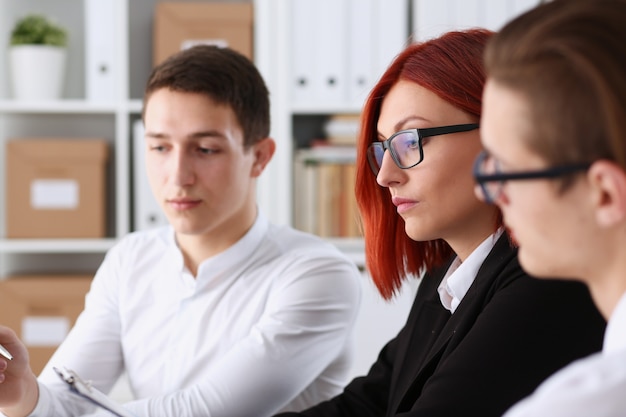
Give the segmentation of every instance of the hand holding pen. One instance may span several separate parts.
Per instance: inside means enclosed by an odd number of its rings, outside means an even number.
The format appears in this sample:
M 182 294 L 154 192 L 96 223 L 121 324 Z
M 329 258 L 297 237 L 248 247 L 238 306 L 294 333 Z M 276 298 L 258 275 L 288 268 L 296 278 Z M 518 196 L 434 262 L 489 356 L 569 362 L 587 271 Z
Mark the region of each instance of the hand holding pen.
M 3 346 L 0 343 L 0 355 L 4 357 L 9 360 L 12 360 L 13 358 L 13 357 L 9 351 Z
M 13 330 L 0 324 L 0 370 L 0 415 L 29 415 L 35 407 L 37 403 L 39 390 L 37 380 L 29 365 L 29 355 L 26 347 L 20 340 Z

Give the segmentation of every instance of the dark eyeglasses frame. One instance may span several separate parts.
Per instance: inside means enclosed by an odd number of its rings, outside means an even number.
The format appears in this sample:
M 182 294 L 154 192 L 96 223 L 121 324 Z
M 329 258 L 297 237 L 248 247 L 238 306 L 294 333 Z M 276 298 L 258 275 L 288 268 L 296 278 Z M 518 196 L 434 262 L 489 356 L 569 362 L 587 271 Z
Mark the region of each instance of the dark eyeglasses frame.
M 422 143 L 422 138 L 470 131 L 480 128 L 478 123 L 471 124 L 460 124 L 437 127 L 417 129 L 419 128 L 402 130 L 395 133 L 386 140 L 373 142 L 368 147 L 368 161 L 373 174 L 377 175 L 381 168 L 375 158 L 374 148 L 382 149 L 383 153 L 389 149 L 392 159 L 399 169 L 408 169 L 417 165 L 423 161 L 424 157 Z M 401 165 L 399 158 L 394 149 L 391 145 L 391 141 L 398 136 L 409 132 L 413 133 L 417 136 L 420 155 L 420 160 L 412 165 L 407 166 Z
M 591 165 L 591 163 L 583 163 L 562 165 L 539 170 L 516 172 L 498 172 L 491 174 L 482 174 L 481 167 L 485 159 L 489 157 L 489 153 L 483 150 L 477 157 L 473 166 L 473 175 L 476 182 L 480 187 L 485 202 L 493 204 L 500 194 L 503 186 L 506 181 L 545 179 L 554 179 L 578 172 L 587 170 Z M 493 182 L 500 182 L 497 193 L 490 192 L 486 184 Z

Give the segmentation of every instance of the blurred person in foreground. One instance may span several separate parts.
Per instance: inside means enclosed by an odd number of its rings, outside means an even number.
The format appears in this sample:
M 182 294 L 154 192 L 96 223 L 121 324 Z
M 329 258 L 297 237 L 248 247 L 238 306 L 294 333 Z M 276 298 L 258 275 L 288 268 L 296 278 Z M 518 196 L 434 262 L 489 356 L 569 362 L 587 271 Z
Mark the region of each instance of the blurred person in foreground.
M 622 0 L 555 0 L 532 10 L 509 22 L 489 44 L 486 54 L 488 80 L 484 96 L 484 110 L 481 125 L 483 141 L 486 151 L 476 162 L 477 193 L 483 200 L 495 203 L 503 212 L 505 222 L 520 246 L 519 256 L 522 267 L 533 275 L 551 278 L 562 276 L 572 277 L 586 284 L 599 310 L 608 321 L 602 352 L 574 363 L 552 376 L 529 397 L 507 412 L 506 417 L 622 417 L 626 415 L 626 78 L 626 3 Z

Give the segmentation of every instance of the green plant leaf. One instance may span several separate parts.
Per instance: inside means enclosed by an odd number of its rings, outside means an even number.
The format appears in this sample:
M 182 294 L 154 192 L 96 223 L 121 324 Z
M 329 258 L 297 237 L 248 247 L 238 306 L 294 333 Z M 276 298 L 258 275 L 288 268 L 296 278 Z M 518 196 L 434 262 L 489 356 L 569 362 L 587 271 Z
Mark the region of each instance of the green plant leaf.
M 18 20 L 11 34 L 10 45 L 21 45 L 30 44 L 60 46 L 63 47 L 67 45 L 67 31 L 62 27 L 48 20 L 45 16 L 38 14 L 30 14 Z

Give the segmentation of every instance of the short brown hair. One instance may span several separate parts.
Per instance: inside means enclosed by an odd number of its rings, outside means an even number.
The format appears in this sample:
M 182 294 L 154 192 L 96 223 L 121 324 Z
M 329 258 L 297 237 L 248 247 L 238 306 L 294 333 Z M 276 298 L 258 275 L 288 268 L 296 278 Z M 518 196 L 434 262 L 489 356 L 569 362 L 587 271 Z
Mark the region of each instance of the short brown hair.
M 153 92 L 160 89 L 165 88 L 175 91 L 203 94 L 220 104 L 228 105 L 232 108 L 243 131 L 245 148 L 269 136 L 270 128 L 270 113 L 269 92 L 261 75 L 253 63 L 243 55 L 231 49 L 205 45 L 198 45 L 175 54 L 153 69 L 146 86 L 144 97 L 144 107 Z
M 554 0 L 531 10 L 508 23 L 488 44 L 485 59 L 488 78 L 521 94 L 529 104 L 529 123 L 533 133 L 526 138 L 529 147 L 553 165 L 589 162 L 599 159 L 612 159 L 626 168 L 626 28 L 626 2 L 622 0 Z

